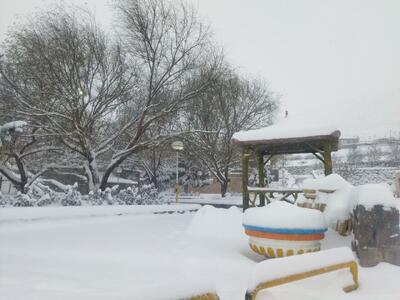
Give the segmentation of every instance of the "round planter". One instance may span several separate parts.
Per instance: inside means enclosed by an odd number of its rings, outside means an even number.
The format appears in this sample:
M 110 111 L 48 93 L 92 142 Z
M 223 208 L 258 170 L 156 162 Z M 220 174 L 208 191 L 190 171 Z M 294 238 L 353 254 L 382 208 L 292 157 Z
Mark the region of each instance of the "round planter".
M 249 246 L 254 252 L 267 257 L 281 257 L 313 252 L 320 250 L 320 241 L 324 238 L 324 234 L 327 229 L 323 215 L 320 211 L 299 207 L 286 203 L 272 203 L 265 207 L 252 208 L 245 212 L 243 227 L 244 226 L 245 232 L 249 237 Z

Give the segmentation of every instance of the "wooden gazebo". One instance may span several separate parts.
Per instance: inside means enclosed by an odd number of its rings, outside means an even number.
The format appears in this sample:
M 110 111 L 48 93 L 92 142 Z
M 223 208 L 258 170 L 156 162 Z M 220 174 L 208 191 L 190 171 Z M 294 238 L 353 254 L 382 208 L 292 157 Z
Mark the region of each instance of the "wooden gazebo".
M 233 144 L 239 145 L 242 149 L 242 171 L 243 209 L 248 209 L 250 201 L 248 184 L 249 178 L 249 159 L 252 154 L 255 157 L 258 165 L 259 183 L 259 188 L 264 188 L 265 175 L 264 172 L 264 166 L 274 155 L 287 154 L 310 153 L 324 163 L 325 175 L 332 174 L 332 165 L 331 152 L 338 150 L 340 131 L 334 127 L 323 127 L 307 126 L 303 124 L 292 125 L 286 121 L 279 124 L 253 130 L 246 131 L 242 131 L 235 133 L 232 139 Z M 260 192 L 260 206 L 265 205 L 265 195 Z

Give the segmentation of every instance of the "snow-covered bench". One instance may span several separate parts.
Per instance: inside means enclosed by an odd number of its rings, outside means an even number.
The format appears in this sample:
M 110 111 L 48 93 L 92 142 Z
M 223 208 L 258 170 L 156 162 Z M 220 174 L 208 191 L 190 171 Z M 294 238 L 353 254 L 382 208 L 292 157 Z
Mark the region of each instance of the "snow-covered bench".
M 255 194 L 253 201 L 251 201 L 253 206 L 255 206 L 256 195 L 264 194 L 268 204 L 271 202 L 271 198 L 275 198 L 274 194 L 278 194 L 282 195 L 277 200 L 293 203 L 293 201 L 287 200 L 291 195 L 294 199 L 294 203 L 297 199 L 299 194 L 304 194 L 307 198 L 313 196 L 311 195 L 316 195 L 317 192 L 326 193 L 330 194 L 336 191 L 333 189 L 314 189 L 292 188 L 280 188 L 258 187 L 254 187 L 248 186 L 248 192 Z
M 293 188 L 279 188 L 257 187 L 252 187 L 248 186 L 248 192 L 250 193 L 254 193 L 254 197 L 253 201 L 249 200 L 252 204 L 252 206 L 256 206 L 255 203 L 257 195 L 263 194 L 268 203 L 272 202 L 270 198 L 275 198 L 274 194 L 281 194 L 280 201 L 286 201 L 292 203 L 292 202 L 287 199 L 289 196 L 293 196 L 296 202 L 299 193 L 303 193 L 303 189 Z
M 246 300 L 255 300 L 258 294 L 261 290 L 280 285 L 330 272 L 336 271 L 342 269 L 349 268 L 352 275 L 352 284 L 343 288 L 344 292 L 349 292 L 358 288 L 358 267 L 351 249 L 347 247 L 340 247 L 318 252 L 266 260 L 256 265 L 254 270 L 251 275 L 250 280 L 246 294 Z

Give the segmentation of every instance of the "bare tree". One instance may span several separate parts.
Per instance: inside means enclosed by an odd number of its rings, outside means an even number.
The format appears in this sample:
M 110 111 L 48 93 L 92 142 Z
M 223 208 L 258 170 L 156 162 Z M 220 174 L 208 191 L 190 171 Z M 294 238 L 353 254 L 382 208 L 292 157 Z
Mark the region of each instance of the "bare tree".
M 372 141 L 368 148 L 366 155 L 368 162 L 375 164 L 380 162 L 382 158 L 383 153 L 381 145 L 376 141 Z
M 363 155 L 361 151 L 356 147 L 358 146 L 353 146 L 355 147 L 350 148 L 348 153 L 347 156 L 347 163 L 350 164 L 355 165 L 359 165 L 363 160 Z
M 34 20 L 10 32 L 9 37 L 4 46 L 5 55 L 0 64 L 0 73 L 5 84 L 3 88 L 9 92 L 11 101 L 15 104 L 14 111 L 17 116 L 30 119 L 33 125 L 46 135 L 57 137 L 64 146 L 73 152 L 77 153 L 83 158 L 90 189 L 96 189 L 100 183 L 100 177 L 97 165 L 97 157 L 110 149 L 115 139 L 130 126 L 130 122 L 110 132 L 109 122 L 114 118 L 115 110 L 127 100 L 128 93 L 132 86 L 132 75 L 125 64 L 120 45 L 112 46 L 103 33 L 96 25 L 91 15 L 84 11 L 78 11 L 82 15 L 70 13 L 61 7 L 49 12 L 40 13 Z
M 178 116 L 178 111 L 193 98 L 204 91 L 213 79 L 221 63 L 210 44 L 208 31 L 197 18 L 195 11 L 189 6 L 158 0 L 144 1 L 118 1 L 118 10 L 123 29 L 121 35 L 126 56 L 119 45 L 113 47 L 88 12 L 80 11 L 74 14 L 61 8 L 35 16 L 33 21 L 10 32 L 5 47 L 5 54 L 0 63 L 0 73 L 4 79 L 5 87 L 16 103 L 16 115 L 34 120 L 35 125 L 49 135 L 56 136 L 65 147 L 83 159 L 90 190 L 105 189 L 111 173 L 129 157 L 144 150 L 159 146 L 178 132 L 173 133 L 164 131 L 155 136 L 149 132 L 160 120 Z
M 198 96 L 193 102 L 192 106 L 188 109 L 187 122 L 188 131 L 195 131 L 188 136 L 188 140 L 186 150 L 188 156 L 209 170 L 218 180 L 221 186 L 221 195 L 224 197 L 226 193 L 229 180 L 229 169 L 238 162 L 238 153 L 236 148 L 231 144 L 231 138 L 235 132 L 265 125 L 270 124 L 277 108 L 277 100 L 262 81 L 258 80 L 254 80 L 240 79 L 230 68 L 225 68 L 219 79 L 214 81 L 213 85 L 204 93 Z
M 390 159 L 394 162 L 392 163 L 396 164 L 400 162 L 400 139 L 391 139 L 389 143 L 389 151 Z
M 203 91 L 212 79 L 215 70 L 218 66 L 218 60 L 206 55 L 209 51 L 209 35 L 208 31 L 197 18 L 195 11 L 190 7 L 182 3 L 176 4 L 161 0 L 144 1 L 140 0 L 124 0 L 118 2 L 119 19 L 122 23 L 122 36 L 132 64 L 137 70 L 141 84 L 140 89 L 130 103 L 130 112 L 129 119 L 133 122 L 125 140 L 114 154 L 104 173 L 100 186 L 104 187 L 111 172 L 128 157 L 143 150 L 160 145 L 170 138 L 170 133 L 157 136 L 146 134 L 148 130 L 162 119 L 175 115 L 185 103 Z
M 0 128 L 0 139 L 1 143 L 0 150 L 0 173 L 5 177 L 22 193 L 26 193 L 31 185 L 45 172 L 51 168 L 51 163 L 46 163 L 46 159 L 50 156 L 52 151 L 60 150 L 59 148 L 36 136 L 39 130 L 38 128 L 30 128 L 26 122 L 22 121 L 14 121 L 3 124 Z M 45 152 L 47 156 L 39 155 Z

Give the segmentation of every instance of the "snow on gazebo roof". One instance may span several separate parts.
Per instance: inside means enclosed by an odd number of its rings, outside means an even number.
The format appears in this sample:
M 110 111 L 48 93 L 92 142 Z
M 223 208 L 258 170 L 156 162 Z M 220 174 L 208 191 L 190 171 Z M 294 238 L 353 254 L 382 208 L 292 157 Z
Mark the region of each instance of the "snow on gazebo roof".
M 245 131 L 240 131 L 235 133 L 232 138 L 232 143 L 239 145 L 247 145 L 255 147 L 259 149 L 261 148 L 269 149 L 269 152 L 275 152 L 275 154 L 284 153 L 300 153 L 315 152 L 315 150 L 323 148 L 323 144 L 327 142 L 331 142 L 334 152 L 338 147 L 338 142 L 340 135 L 340 131 L 335 125 L 315 124 L 307 120 L 307 121 L 295 120 L 287 118 L 273 125 L 257 129 Z

